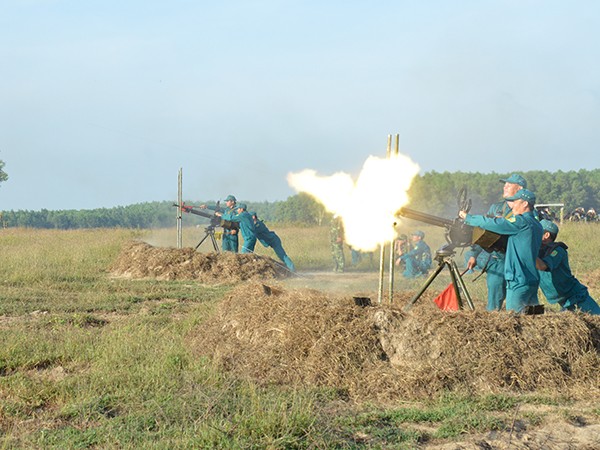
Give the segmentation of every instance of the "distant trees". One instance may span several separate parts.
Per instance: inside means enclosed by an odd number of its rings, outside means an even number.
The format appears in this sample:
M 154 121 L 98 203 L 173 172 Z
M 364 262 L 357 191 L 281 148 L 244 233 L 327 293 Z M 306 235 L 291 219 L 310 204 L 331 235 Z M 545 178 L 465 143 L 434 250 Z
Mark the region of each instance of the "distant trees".
M 70 229 L 81 228 L 158 228 L 174 226 L 176 217 L 176 209 L 170 201 L 144 203 L 118 207 L 87 210 L 35 211 L 2 211 L 3 226 L 18 227 Z M 473 202 L 472 212 L 484 213 L 490 204 L 501 199 L 502 185 L 499 180 L 511 174 L 494 173 L 488 174 L 460 172 L 430 172 L 416 177 L 409 191 L 409 207 L 420 211 L 445 217 L 454 217 L 457 212 L 457 195 L 464 186 Z M 565 203 L 565 213 L 579 207 L 600 209 L 600 169 L 553 172 L 539 171 L 519 172 L 528 180 L 528 187 L 536 193 L 538 203 Z M 311 225 L 320 225 L 327 222 L 330 216 L 322 205 L 309 195 L 301 193 L 279 202 L 259 202 L 245 201 L 249 209 L 257 212 L 260 217 L 270 222 L 290 222 Z M 208 220 L 191 214 L 185 214 L 185 224 L 204 224 Z M 0 160 L 0 182 L 6 180 L 7 176 L 2 170 L 4 163 Z M 195 201 L 187 203 L 198 205 L 211 202 Z
M 151 202 L 124 207 L 106 208 L 87 210 L 66 210 L 52 211 L 44 209 L 40 211 L 29 211 L 25 210 L 13 211 L 4 211 L 1 216 L 5 226 L 16 227 L 68 229 L 89 228 L 153 228 L 169 226 L 173 224 L 176 216 L 176 209 L 170 206 L 170 202 Z
M 326 215 L 326 211 L 323 205 L 315 200 L 312 196 L 302 193 L 289 197 L 285 202 L 277 202 L 275 206 L 274 215 L 276 221 L 285 222 L 297 222 L 301 223 L 321 225 Z
M 456 213 L 456 198 L 461 188 L 466 186 L 469 197 L 474 201 L 472 211 L 478 213 L 484 212 L 490 204 L 501 200 L 502 188 L 499 180 L 510 175 L 509 173 L 494 173 L 489 174 L 458 172 L 452 173 L 446 172 L 442 173 L 430 172 L 415 179 L 409 193 L 411 207 L 430 213 L 444 216 Z M 536 193 L 538 203 L 564 203 L 567 210 L 582 206 L 587 209 L 591 208 L 600 209 L 600 169 L 563 172 L 534 171 L 518 172 L 527 179 L 529 189 Z
M 0 182 L 4 182 L 4 181 L 8 180 L 8 176 L 4 170 L 5 163 L 3 162 L 5 161 L 0 160 Z

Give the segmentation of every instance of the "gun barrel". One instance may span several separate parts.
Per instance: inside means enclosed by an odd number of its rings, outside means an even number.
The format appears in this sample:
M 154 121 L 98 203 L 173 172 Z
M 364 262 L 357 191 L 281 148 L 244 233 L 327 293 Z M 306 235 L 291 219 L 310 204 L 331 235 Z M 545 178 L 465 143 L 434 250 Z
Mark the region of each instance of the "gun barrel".
M 443 218 L 411 209 L 410 208 L 402 207 L 396 212 L 396 216 L 402 216 L 406 218 L 423 222 L 432 225 L 446 228 L 451 227 L 454 223 L 454 221 L 449 219 Z
M 201 216 L 206 218 L 210 218 L 211 219 L 215 217 L 215 215 L 204 211 L 195 209 L 192 207 L 184 207 L 182 204 L 182 210 L 186 212 Z M 178 207 L 179 205 L 174 203 L 173 206 L 174 206 Z
M 506 236 L 502 236 L 496 233 L 468 225 L 459 219 L 447 219 L 402 207 L 395 215 L 400 216 L 432 225 L 445 228 L 446 241 L 456 247 L 465 247 L 474 244 L 480 245 L 484 249 L 489 252 L 494 251 L 506 252 Z

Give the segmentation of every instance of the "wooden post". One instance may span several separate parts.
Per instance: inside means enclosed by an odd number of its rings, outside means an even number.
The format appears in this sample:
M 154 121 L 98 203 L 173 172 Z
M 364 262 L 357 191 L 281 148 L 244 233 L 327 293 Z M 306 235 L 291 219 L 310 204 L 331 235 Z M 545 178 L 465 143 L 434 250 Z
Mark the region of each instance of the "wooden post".
M 182 196 L 182 168 L 180 168 L 178 175 L 178 196 L 177 219 L 177 248 L 180 249 L 183 247 L 182 240 L 182 211 L 181 206 L 183 201 Z
M 379 275 L 378 301 L 379 304 L 381 304 L 383 296 L 384 267 L 385 257 L 385 242 L 381 242 L 380 247 Z M 387 152 L 386 157 L 390 159 L 391 149 L 392 135 L 388 135 L 387 144 Z
M 395 237 L 390 241 L 389 268 L 389 300 L 391 304 L 393 302 L 394 280 L 394 271 L 395 247 L 394 249 L 395 243 Z M 399 134 L 396 134 L 395 147 L 394 153 L 397 158 L 399 154 Z M 394 221 L 394 227 L 397 225 Z

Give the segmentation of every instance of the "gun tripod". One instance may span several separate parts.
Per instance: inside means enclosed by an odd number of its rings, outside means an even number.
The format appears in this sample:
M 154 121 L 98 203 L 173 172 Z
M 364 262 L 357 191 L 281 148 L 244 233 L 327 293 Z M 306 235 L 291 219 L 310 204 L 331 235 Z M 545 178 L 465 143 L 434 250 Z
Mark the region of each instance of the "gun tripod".
M 194 250 L 197 250 L 200 246 L 206 239 L 210 237 L 213 247 L 216 253 L 220 253 L 218 245 L 215 236 L 215 231 L 214 227 L 210 226 L 205 228 L 205 234 L 203 238 L 201 240 L 196 246 Z
M 452 282 L 456 295 L 460 309 L 463 309 L 463 304 L 461 292 L 464 294 L 469 309 L 474 310 L 474 305 L 454 259 L 455 252 L 454 251 L 453 246 L 444 246 L 436 252 L 435 260 L 438 261 L 438 266 L 432 274 L 428 278 L 423 286 L 420 290 L 410 301 L 405 307 L 404 310 L 409 310 L 417 301 L 446 266 L 449 269 Z

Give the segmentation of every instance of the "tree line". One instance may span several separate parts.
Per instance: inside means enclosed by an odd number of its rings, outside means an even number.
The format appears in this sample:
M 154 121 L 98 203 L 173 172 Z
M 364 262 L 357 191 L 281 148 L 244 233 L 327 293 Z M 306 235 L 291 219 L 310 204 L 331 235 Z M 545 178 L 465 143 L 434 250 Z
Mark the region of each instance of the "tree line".
M 3 227 L 17 227 L 63 229 L 96 228 L 161 228 L 174 226 L 177 212 L 171 201 L 162 201 L 107 208 L 81 210 L 1 211 L 0 220 Z M 511 174 L 490 173 L 446 172 L 440 173 L 433 171 L 416 177 L 409 191 L 410 207 L 416 210 L 444 217 L 455 218 L 457 211 L 457 200 L 459 192 L 464 188 L 473 202 L 472 213 L 484 213 L 491 203 L 499 201 L 502 191 L 501 179 Z M 600 209 L 600 169 L 589 170 L 548 172 L 538 171 L 520 172 L 528 182 L 528 188 L 537 194 L 537 203 L 564 203 L 566 213 L 578 207 Z M 300 193 L 283 201 L 269 202 L 244 201 L 250 210 L 256 211 L 260 217 L 268 222 L 283 222 L 310 225 L 329 223 L 330 216 L 322 205 L 306 194 Z M 184 224 L 201 226 L 209 220 L 190 214 L 184 214 Z M 185 203 L 197 205 L 211 202 L 195 200 Z M 366 215 L 369 205 L 364 205 Z M 394 195 L 390 192 L 384 195 Z

